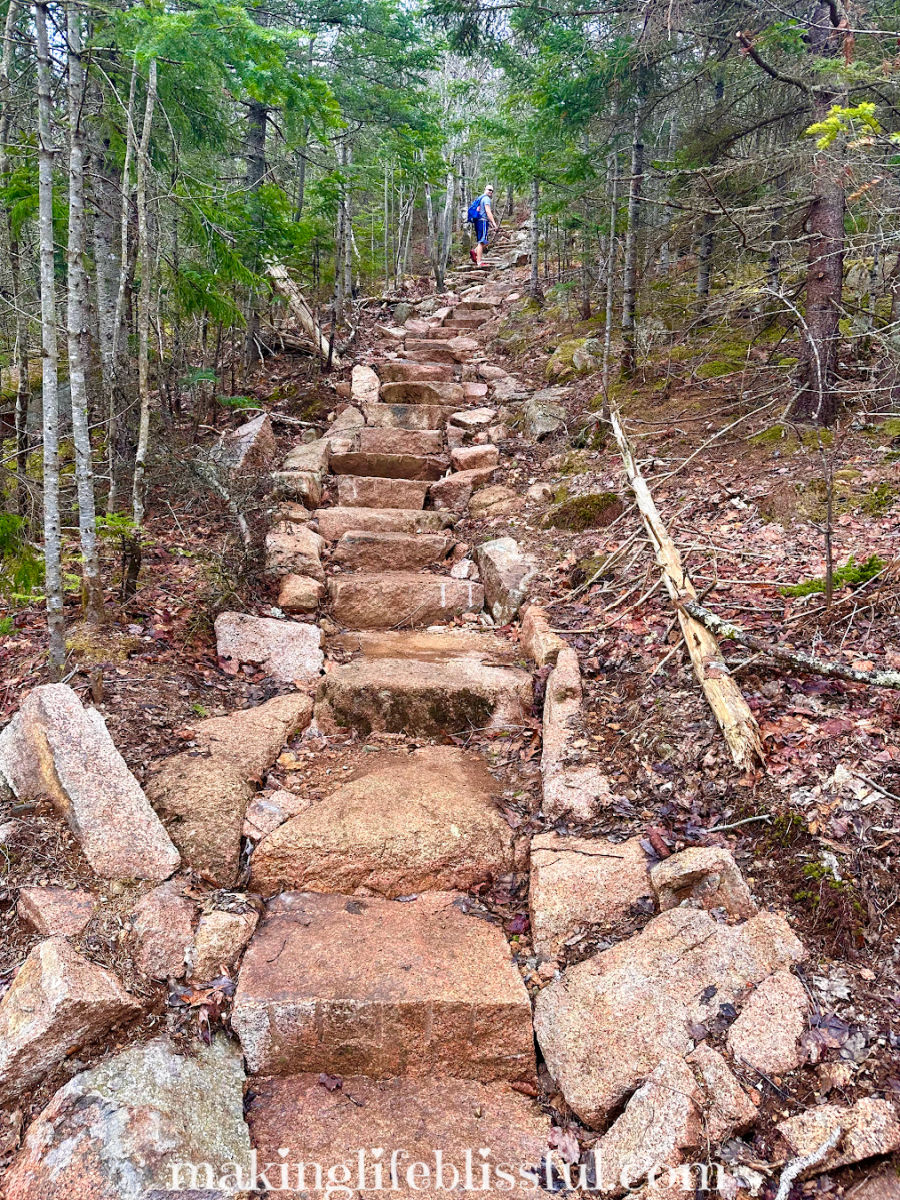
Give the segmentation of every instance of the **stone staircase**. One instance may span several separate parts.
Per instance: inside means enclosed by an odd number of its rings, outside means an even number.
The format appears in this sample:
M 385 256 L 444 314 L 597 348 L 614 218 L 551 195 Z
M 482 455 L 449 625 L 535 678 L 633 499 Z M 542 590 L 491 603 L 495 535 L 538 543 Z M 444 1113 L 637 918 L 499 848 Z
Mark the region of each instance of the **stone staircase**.
M 370 768 L 302 816 L 289 820 L 260 842 L 251 858 L 252 887 L 271 899 L 242 965 L 232 1017 L 254 1079 L 249 1120 L 261 1153 L 269 1155 L 270 1139 L 292 1147 L 291 1160 L 338 1161 L 349 1145 L 346 1122 L 335 1124 L 336 1094 L 313 1084 L 320 1074 L 343 1078 L 343 1095 L 375 1097 L 388 1125 L 381 1139 L 393 1146 L 410 1137 L 424 1158 L 459 1143 L 459 1124 L 492 1129 L 492 1152 L 502 1159 L 538 1166 L 547 1146 L 548 1122 L 514 1084 L 534 1092 L 535 1062 L 530 999 L 500 926 L 471 916 L 464 894 L 523 865 L 523 851 L 493 801 L 499 786 L 478 754 L 434 743 L 452 733 L 520 726 L 532 709 L 532 679 L 514 642 L 483 628 L 484 589 L 453 530 L 474 488 L 488 484 L 500 457 L 484 422 L 467 418 L 485 405 L 487 385 L 459 378 L 478 350 L 469 335 L 489 318 L 496 304 L 474 299 L 438 314 L 425 334 L 409 335 L 402 350 L 379 371 L 356 366 L 341 429 L 327 431 L 328 465 L 308 527 L 323 541 L 325 596 L 330 622 L 343 628 L 326 642 L 326 672 L 316 695 L 315 724 L 322 730 L 404 734 L 423 743 L 418 751 L 379 770 Z
M 131 1047 L 72 1079 L 34 1121 L 5 1182 L 7 1200 L 54 1200 L 73 1195 L 161 1196 L 172 1160 L 242 1164 L 257 1161 L 251 1186 L 225 1184 L 171 1194 L 332 1196 L 436 1190 L 538 1193 L 579 1186 L 559 1173 L 591 1161 L 589 1187 L 615 1198 L 649 1177 L 640 1200 L 672 1200 L 689 1192 L 653 1174 L 696 1161 L 757 1122 L 761 1079 L 781 1078 L 801 1065 L 810 1000 L 791 969 L 806 953 L 783 914 L 759 909 L 727 848 L 698 844 L 654 862 L 641 838 L 573 837 L 564 826 L 613 812 L 617 799 L 586 746 L 578 658 L 535 605 L 526 608 L 514 640 L 502 628 L 517 618 L 532 568 L 509 537 L 467 547 L 456 526 L 492 490 L 506 433 L 485 383 L 504 374 L 480 360 L 476 332 L 498 306 L 486 271 L 458 302 L 413 325 L 378 368 L 354 366 L 349 401 L 321 438 L 294 446 L 276 472 L 266 566 L 278 584 L 280 616 L 223 613 L 216 619 L 217 651 L 226 670 L 248 665 L 295 689 L 248 710 L 198 722 L 190 748 L 152 766 L 145 796 L 114 749 L 101 717 L 60 684 L 34 691 L 0 738 L 0 775 L 19 800 L 50 793 L 100 878 L 147 880 L 125 941 L 145 980 L 191 980 L 186 995 L 219 994 L 223 969 L 235 982 L 231 1020 L 243 1055 L 222 1036 L 190 1056 L 177 1053 L 166 1036 Z M 78 954 L 50 918 L 61 889 L 32 887 L 19 893 L 41 935 L 0 1004 L 0 1103 L 39 1082 L 69 1056 L 144 1010 L 113 976 Z M 479 732 L 534 728 L 533 668 L 550 668 L 542 710 L 541 803 L 522 833 L 497 804 L 506 787 L 471 744 Z M 900 1123 L 890 1100 L 865 1098 L 852 1107 L 829 1105 L 782 1120 L 777 1129 L 793 1154 L 814 1151 L 827 1124 L 845 1132 L 840 1158 L 819 1158 L 820 1170 L 900 1148 Z M 255 793 L 286 742 L 304 731 L 310 759 L 340 753 L 342 770 L 324 787 Z M 505 888 L 528 872 L 532 954 L 514 957 L 500 921 L 476 898 L 485 888 Z M 608 946 L 564 968 L 567 949 L 600 935 Z M 179 861 L 217 891 L 198 892 Z

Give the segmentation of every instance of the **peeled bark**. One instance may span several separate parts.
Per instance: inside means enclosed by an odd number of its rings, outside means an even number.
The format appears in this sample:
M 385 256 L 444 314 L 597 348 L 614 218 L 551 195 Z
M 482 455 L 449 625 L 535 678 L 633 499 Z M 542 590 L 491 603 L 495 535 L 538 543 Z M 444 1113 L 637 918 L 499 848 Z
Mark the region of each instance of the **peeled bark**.
M 68 357 L 82 568 L 82 598 L 85 615 L 90 622 L 99 623 L 103 617 L 103 592 L 98 551 L 87 386 L 88 336 L 88 290 L 84 259 L 86 236 L 85 201 L 85 142 L 82 121 L 86 89 L 85 73 L 82 55 L 81 17 L 71 5 L 67 13 L 68 45 L 69 189 L 69 208 L 67 262 L 68 297 L 67 301 Z
M 38 139 L 39 145 L 39 228 L 42 347 L 43 471 L 43 508 L 46 605 L 49 639 L 49 658 L 53 675 L 59 678 L 65 659 L 65 632 L 61 559 L 61 527 L 59 505 L 59 454 L 58 359 L 53 218 L 53 173 L 55 153 L 51 130 L 51 73 L 48 31 L 48 5 L 35 2 L 34 13 L 37 54 Z

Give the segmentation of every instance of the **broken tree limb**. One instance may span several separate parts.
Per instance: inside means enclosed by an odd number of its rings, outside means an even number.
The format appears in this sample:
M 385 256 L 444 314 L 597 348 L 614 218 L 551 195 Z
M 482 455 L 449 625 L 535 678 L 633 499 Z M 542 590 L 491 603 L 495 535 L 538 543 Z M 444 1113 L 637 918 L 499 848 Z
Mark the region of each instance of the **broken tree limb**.
M 284 265 L 279 262 L 270 262 L 267 266 L 267 272 L 279 294 L 287 301 L 290 312 L 313 341 L 320 351 L 323 361 L 327 360 L 329 352 L 329 340 L 326 338 L 300 290 L 290 277 Z M 338 353 L 332 353 L 331 361 L 333 368 L 342 366 Z
M 647 484 L 638 468 L 617 411 L 610 411 L 609 421 L 623 460 L 625 471 L 670 597 L 676 605 L 682 633 L 698 680 L 724 735 L 735 764 L 742 769 L 750 769 L 765 760 L 758 724 L 740 690 L 729 672 L 715 638 L 704 625 L 689 614 L 682 603 L 685 598 L 697 600 L 697 593 L 683 569 L 680 554 L 663 523 Z
M 862 671 L 838 662 L 831 662 L 801 651 L 797 651 L 781 645 L 769 643 L 716 615 L 693 598 L 685 597 L 680 601 L 681 607 L 717 637 L 734 641 L 748 648 L 790 665 L 802 672 L 859 683 L 896 689 L 900 689 L 900 671 L 884 670 Z

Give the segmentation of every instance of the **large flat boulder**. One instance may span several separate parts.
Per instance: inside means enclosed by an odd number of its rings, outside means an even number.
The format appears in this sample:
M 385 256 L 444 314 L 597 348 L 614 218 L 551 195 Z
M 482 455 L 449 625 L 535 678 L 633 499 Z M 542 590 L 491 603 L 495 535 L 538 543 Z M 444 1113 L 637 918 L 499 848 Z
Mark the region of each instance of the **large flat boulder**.
M 684 1056 L 693 1048 L 693 1028 L 718 1015 L 721 1004 L 743 1005 L 748 990 L 772 974 L 803 958 L 802 946 L 781 915 L 764 912 L 737 926 L 720 925 L 702 910 L 685 907 L 670 910 L 653 919 L 641 933 L 571 968 L 537 996 L 534 1027 L 548 1066 L 572 1109 L 590 1127 L 602 1127 L 611 1111 L 649 1076 L 666 1055 Z
M 244 613 L 225 612 L 215 619 L 217 653 L 224 665 L 235 673 L 242 664 L 250 664 L 258 667 L 275 680 L 303 685 L 319 678 L 323 665 L 320 631 L 317 626 L 293 621 L 259 617 Z
M 224 887 L 235 883 L 239 867 L 241 833 L 247 806 L 259 781 L 278 756 L 287 740 L 309 723 L 313 707 L 309 696 L 294 693 L 273 699 L 260 706 L 196 723 L 193 748 L 153 765 L 147 785 L 148 793 L 164 818 L 187 863 L 205 877 Z
M 421 430 L 409 430 L 390 428 L 365 427 L 360 433 L 359 449 L 363 452 L 378 453 L 424 455 L 439 455 L 443 449 L 443 432 L 437 429 Z
M 387 382 L 381 386 L 381 401 L 390 404 L 400 403 L 407 404 L 435 404 L 459 406 L 465 399 L 465 390 L 463 385 L 459 383 L 439 381 L 420 381 Z
M 535 1200 L 541 1197 L 542 1165 L 546 1155 L 551 1126 L 536 1104 L 503 1083 L 483 1083 L 459 1079 L 400 1078 L 377 1080 L 361 1076 L 348 1077 L 333 1091 L 316 1074 L 306 1074 L 285 1078 L 255 1079 L 248 1115 L 252 1138 L 261 1162 L 279 1162 L 279 1150 L 287 1148 L 290 1163 L 358 1163 L 359 1147 L 377 1146 L 383 1150 L 376 1159 L 369 1154 L 362 1195 L 377 1194 L 376 1164 L 380 1164 L 381 1187 L 403 1200 L 418 1195 L 425 1182 L 421 1164 L 433 1172 L 429 1186 L 454 1196 L 464 1193 L 467 1179 L 484 1197 L 500 1197 L 512 1187 L 496 1167 L 515 1180 L 515 1195 Z M 301 1194 L 309 1200 L 330 1200 L 324 1187 L 317 1187 L 312 1169 L 308 1169 L 297 1191 L 280 1193 L 298 1200 Z M 481 1163 L 491 1163 L 489 1186 L 483 1189 Z M 490 1147 L 490 1158 L 475 1157 L 474 1147 Z
M 0 1003 L 0 1104 L 26 1093 L 76 1048 L 105 1037 L 113 1027 L 140 1014 L 141 1006 L 126 992 L 111 973 L 83 957 L 62 936 L 40 942 L 28 955 Z
M 380 403 L 367 405 L 365 414 L 367 426 L 415 431 L 443 429 L 455 406 L 427 404 L 392 404 Z
M 352 892 L 359 888 L 390 898 L 428 890 L 466 890 L 511 870 L 514 864 L 512 831 L 493 802 L 498 785 L 479 758 L 450 746 L 427 747 L 349 782 L 299 816 L 286 822 L 258 844 L 251 861 L 252 887 L 266 895 L 280 889 L 319 892 Z
M 423 507 L 428 489 L 428 482 L 395 478 L 365 477 L 347 475 L 337 477 L 338 506 L 349 507 L 414 509 Z
M 617 844 L 606 840 L 559 836 L 556 832 L 535 835 L 531 842 L 531 867 L 529 879 L 529 902 L 534 950 L 540 954 L 555 958 L 562 951 L 567 941 L 613 930 L 629 916 L 633 906 L 652 892 L 647 856 L 638 837 Z
M 487 1081 L 531 1077 L 535 1069 L 529 998 L 500 928 L 463 914 L 453 893 L 430 892 L 407 902 L 304 893 L 285 893 L 271 902 L 244 957 L 231 1019 L 253 1074 L 286 1075 L 309 1071 L 384 1077 L 443 1075 Z
M 247 1194 L 251 1177 L 251 1149 L 248 1129 L 243 1118 L 244 1073 L 239 1048 L 220 1034 L 208 1046 L 197 1040 L 187 1054 L 164 1037 L 131 1048 L 76 1076 L 58 1092 L 30 1128 L 22 1148 L 5 1177 L 5 1195 L 8 1200 L 144 1200 L 170 1195 L 217 1200 Z M 238 1186 L 235 1170 L 239 1169 L 243 1178 Z M 208 1176 L 202 1164 L 210 1164 L 212 1171 Z M 199 1168 L 194 1178 L 190 1164 Z
M 454 543 L 454 538 L 447 533 L 419 534 L 349 531 L 339 539 L 334 551 L 333 561 L 351 570 L 376 572 L 386 567 L 398 571 L 413 571 L 443 561 Z
M 482 609 L 484 594 L 482 586 L 470 580 L 459 580 L 442 576 L 397 570 L 375 573 L 362 573 L 334 576 L 327 581 L 333 615 L 344 627 L 363 629 L 388 629 L 406 625 L 424 626 L 447 621 L 464 612 Z
M 73 690 L 64 684 L 49 684 L 34 689 L 23 702 L 20 710 L 0 736 L 0 774 L 20 802 L 49 796 L 57 812 L 66 819 L 94 872 L 106 879 L 132 878 L 158 880 L 167 878 L 179 865 L 180 857 L 144 793 L 114 745 L 99 711 L 84 708 Z
M 481 728 L 498 728 L 523 725 L 532 701 L 532 676 L 518 669 L 493 667 L 468 658 L 444 661 L 375 658 L 358 660 L 335 668 L 322 679 L 316 701 L 316 720 L 338 727 L 348 726 L 366 734 L 376 731 L 434 735 Z
M 342 507 L 336 507 L 317 510 L 314 515 L 319 532 L 327 541 L 335 541 L 348 531 L 405 533 L 430 532 L 439 531 L 452 525 L 456 519 L 455 513 L 418 509 Z
M 396 452 L 355 451 L 349 453 L 333 455 L 330 469 L 337 475 L 370 476 L 401 480 L 438 480 L 447 466 L 446 460 L 438 455 L 418 455 Z
M 457 659 L 470 659 L 485 664 L 519 665 L 521 657 L 515 644 L 491 633 L 461 629 L 450 629 L 439 631 L 355 631 L 337 635 L 335 643 L 352 653 L 375 659 L 416 659 L 427 662 L 447 663 Z
M 419 363 L 399 360 L 380 364 L 380 376 L 383 383 L 414 381 L 444 381 L 449 382 L 453 380 L 454 367 L 450 364 L 442 363 Z

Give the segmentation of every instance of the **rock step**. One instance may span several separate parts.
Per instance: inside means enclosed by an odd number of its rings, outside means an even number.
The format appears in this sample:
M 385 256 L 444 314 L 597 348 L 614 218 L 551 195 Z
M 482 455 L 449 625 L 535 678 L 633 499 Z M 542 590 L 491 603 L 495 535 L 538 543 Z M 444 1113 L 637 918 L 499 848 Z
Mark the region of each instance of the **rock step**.
M 464 612 L 482 609 L 484 601 L 484 591 L 481 585 L 472 581 L 406 571 L 393 571 L 332 577 L 327 583 L 334 618 L 346 627 L 360 629 L 389 629 L 412 625 L 423 626 L 452 619 Z
M 384 383 L 381 387 L 381 398 L 386 403 L 421 404 L 452 404 L 457 406 L 465 400 L 466 396 L 465 386 L 460 383 L 436 381 L 405 381 Z
M 454 375 L 454 369 L 452 364 L 440 363 L 418 363 L 403 361 L 394 361 L 380 364 L 379 373 L 382 383 L 391 382 L 418 381 L 439 381 L 452 382 Z
M 310 1072 L 374 1077 L 442 1075 L 486 1081 L 531 1078 L 535 1070 L 530 1001 L 501 929 L 464 914 L 454 893 L 429 892 L 409 902 L 290 892 L 271 900 L 245 955 L 231 1015 L 251 1074 L 282 1075 Z
M 410 534 L 390 532 L 368 532 L 351 530 L 343 534 L 334 550 L 333 561 L 350 570 L 361 571 L 382 571 L 386 568 L 397 571 L 414 571 L 443 561 L 454 544 L 454 536 L 443 533 L 426 533 Z
M 436 532 L 452 526 L 457 518 L 452 512 L 415 509 L 335 506 L 330 508 L 314 510 L 313 517 L 317 523 L 319 535 L 328 541 L 337 541 L 348 531 L 396 533 Z
M 515 668 L 494 666 L 469 658 L 424 661 L 416 659 L 367 658 L 335 667 L 323 678 L 318 687 L 315 712 L 318 723 L 354 728 L 366 735 L 374 731 L 433 736 L 477 728 L 499 728 L 522 725 L 532 707 L 532 682 L 530 673 Z
M 513 870 L 516 864 L 513 832 L 492 800 L 500 788 L 478 756 L 451 746 L 431 746 L 406 754 L 369 754 L 365 772 L 274 830 L 257 845 L 251 860 L 251 887 L 266 896 L 285 889 L 321 893 L 350 893 L 360 889 L 389 898 L 432 890 L 472 890 L 475 886 Z
M 491 314 L 486 311 L 467 311 L 472 306 L 459 305 L 443 320 L 443 328 L 448 329 L 456 328 L 465 329 L 478 328 L 488 320 Z
M 342 475 L 337 478 L 338 506 L 349 507 L 414 509 L 423 508 L 428 488 L 428 482 L 398 478 L 387 478 L 371 476 Z
M 282 1162 L 279 1152 L 287 1148 L 287 1163 L 357 1163 L 361 1147 L 381 1147 L 379 1176 L 369 1153 L 364 1180 L 367 1189 L 390 1188 L 390 1195 L 404 1198 L 420 1195 L 421 1175 L 411 1172 L 409 1164 L 442 1164 L 440 1186 L 456 1196 L 469 1178 L 469 1190 L 481 1190 L 481 1159 L 474 1147 L 490 1147 L 490 1162 L 509 1170 L 517 1181 L 516 1195 L 535 1200 L 542 1195 L 538 1173 L 550 1137 L 549 1119 L 541 1114 L 536 1105 L 504 1083 L 485 1084 L 467 1080 L 346 1077 L 339 1090 L 329 1091 L 315 1073 L 281 1078 L 255 1078 L 248 1115 L 251 1137 L 261 1162 Z M 324 1200 L 325 1188 L 314 1188 L 310 1170 L 301 1182 L 307 1200 Z M 395 1177 L 390 1174 L 392 1157 L 396 1163 Z M 282 1193 L 293 1198 L 301 1195 L 299 1191 Z M 495 1196 L 493 1188 L 483 1195 Z
M 333 474 L 366 477 L 377 477 L 395 480 L 432 481 L 439 479 L 447 467 L 447 458 L 431 455 L 422 456 L 404 453 L 359 451 L 332 455 L 330 469 Z
M 498 310 L 499 304 L 492 300 L 474 299 L 465 299 L 453 309 L 452 315 L 454 319 L 468 319 L 476 317 L 486 320 Z
M 332 639 L 332 643 L 351 653 L 372 659 L 414 659 L 426 662 L 447 663 L 457 659 L 470 659 L 488 666 L 501 666 L 516 665 L 522 661 L 523 655 L 517 644 L 493 634 L 457 629 L 443 631 L 386 631 L 378 632 L 356 631 L 344 633 Z
M 442 430 L 457 407 L 453 405 L 421 404 L 380 404 L 366 404 L 365 413 L 367 425 L 378 428 L 395 428 L 410 431 Z
M 371 453 L 406 454 L 421 456 L 439 454 L 443 451 L 444 436 L 442 430 L 418 430 L 386 429 L 365 427 L 359 431 L 359 451 Z

